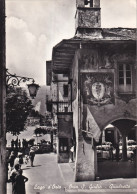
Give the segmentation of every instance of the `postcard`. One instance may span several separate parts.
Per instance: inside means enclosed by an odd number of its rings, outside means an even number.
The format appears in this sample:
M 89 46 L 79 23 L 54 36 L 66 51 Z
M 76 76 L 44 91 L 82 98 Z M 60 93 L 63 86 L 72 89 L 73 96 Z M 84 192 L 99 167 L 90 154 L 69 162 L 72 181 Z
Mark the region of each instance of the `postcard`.
M 2 194 L 33 194 L 100 193 L 128 193 L 137 193 L 137 171 L 136 164 L 137 136 L 136 93 L 136 0 L 103 0 L 68 0 L 1 0 L 3 7 L 0 11 L 1 16 L 6 15 L 4 22 L 0 32 L 3 38 L 0 43 L 2 56 L 0 53 L 2 77 L 0 80 L 1 90 L 1 117 L 0 122 L 1 126 L 0 137 L 2 152 L 0 150 L 1 158 L 0 162 L 1 170 L 0 182 Z M 6 153 L 6 157 L 5 168 L 3 165 L 4 157 L 2 153 Z M 6 137 L 6 148 L 5 145 L 5 135 Z

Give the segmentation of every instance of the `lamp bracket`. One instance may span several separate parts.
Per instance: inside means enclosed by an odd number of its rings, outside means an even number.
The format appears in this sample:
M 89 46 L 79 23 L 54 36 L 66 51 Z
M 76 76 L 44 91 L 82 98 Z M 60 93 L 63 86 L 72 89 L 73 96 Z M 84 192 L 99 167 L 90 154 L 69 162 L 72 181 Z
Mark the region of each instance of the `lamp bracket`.
M 17 74 L 12 74 L 8 72 L 8 69 L 6 69 L 6 86 L 9 87 L 13 87 L 11 88 L 18 86 L 20 86 L 20 83 L 23 82 L 32 81 L 33 84 L 35 81 L 33 78 L 24 77 L 20 76 L 15 75 Z

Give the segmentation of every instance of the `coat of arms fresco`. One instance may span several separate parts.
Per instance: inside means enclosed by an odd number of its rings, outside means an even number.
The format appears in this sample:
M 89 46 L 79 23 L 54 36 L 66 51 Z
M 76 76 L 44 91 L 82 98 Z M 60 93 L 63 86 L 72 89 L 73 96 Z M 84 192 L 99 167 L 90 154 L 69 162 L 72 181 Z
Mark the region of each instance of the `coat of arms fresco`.
M 81 87 L 83 91 L 83 100 L 84 104 L 95 105 L 99 106 L 109 104 L 114 104 L 114 77 L 112 73 L 83 73 L 82 76 L 82 83 Z

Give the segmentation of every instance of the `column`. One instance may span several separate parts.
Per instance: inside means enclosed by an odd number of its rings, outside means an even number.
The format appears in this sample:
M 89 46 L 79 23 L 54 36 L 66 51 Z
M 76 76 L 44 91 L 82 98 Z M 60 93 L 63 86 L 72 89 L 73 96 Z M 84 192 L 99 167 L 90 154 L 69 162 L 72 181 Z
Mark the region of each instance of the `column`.
M 51 140 L 51 152 L 53 152 L 53 131 L 50 132 Z
M 74 177 L 75 175 L 75 181 L 94 181 L 96 179 L 97 167 L 96 152 L 94 146 L 92 146 L 90 141 L 88 142 L 83 139 L 81 137 L 78 142 L 76 160 L 75 167 L 75 172 Z
M 122 139 L 122 160 L 125 161 L 127 160 L 127 147 L 126 136 L 127 135 L 123 134 Z
M 105 142 L 105 130 L 103 130 L 102 135 L 102 143 Z

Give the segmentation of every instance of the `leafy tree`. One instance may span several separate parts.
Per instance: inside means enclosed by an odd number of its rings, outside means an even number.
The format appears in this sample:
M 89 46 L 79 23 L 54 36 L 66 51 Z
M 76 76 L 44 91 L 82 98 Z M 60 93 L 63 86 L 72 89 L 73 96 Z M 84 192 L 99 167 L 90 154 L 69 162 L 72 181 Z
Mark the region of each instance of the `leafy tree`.
M 30 116 L 33 117 L 40 117 L 40 113 L 37 111 L 34 110 L 34 109 L 30 112 Z
M 46 126 L 52 126 L 52 118 L 50 114 L 46 114 L 45 118 L 45 122 Z
M 25 123 L 27 118 L 29 114 L 32 110 L 33 107 L 32 104 L 31 100 L 28 97 L 26 91 L 22 90 L 22 88 L 8 88 L 7 92 L 6 103 L 6 116 L 7 132 L 11 132 L 13 135 L 17 135 L 21 133 L 20 132 L 25 130 Z
M 29 116 L 34 117 L 39 117 L 40 119 L 40 124 L 42 127 L 45 123 L 44 124 L 45 119 L 46 118 L 42 115 L 37 111 L 36 111 L 33 109 L 30 114 Z

